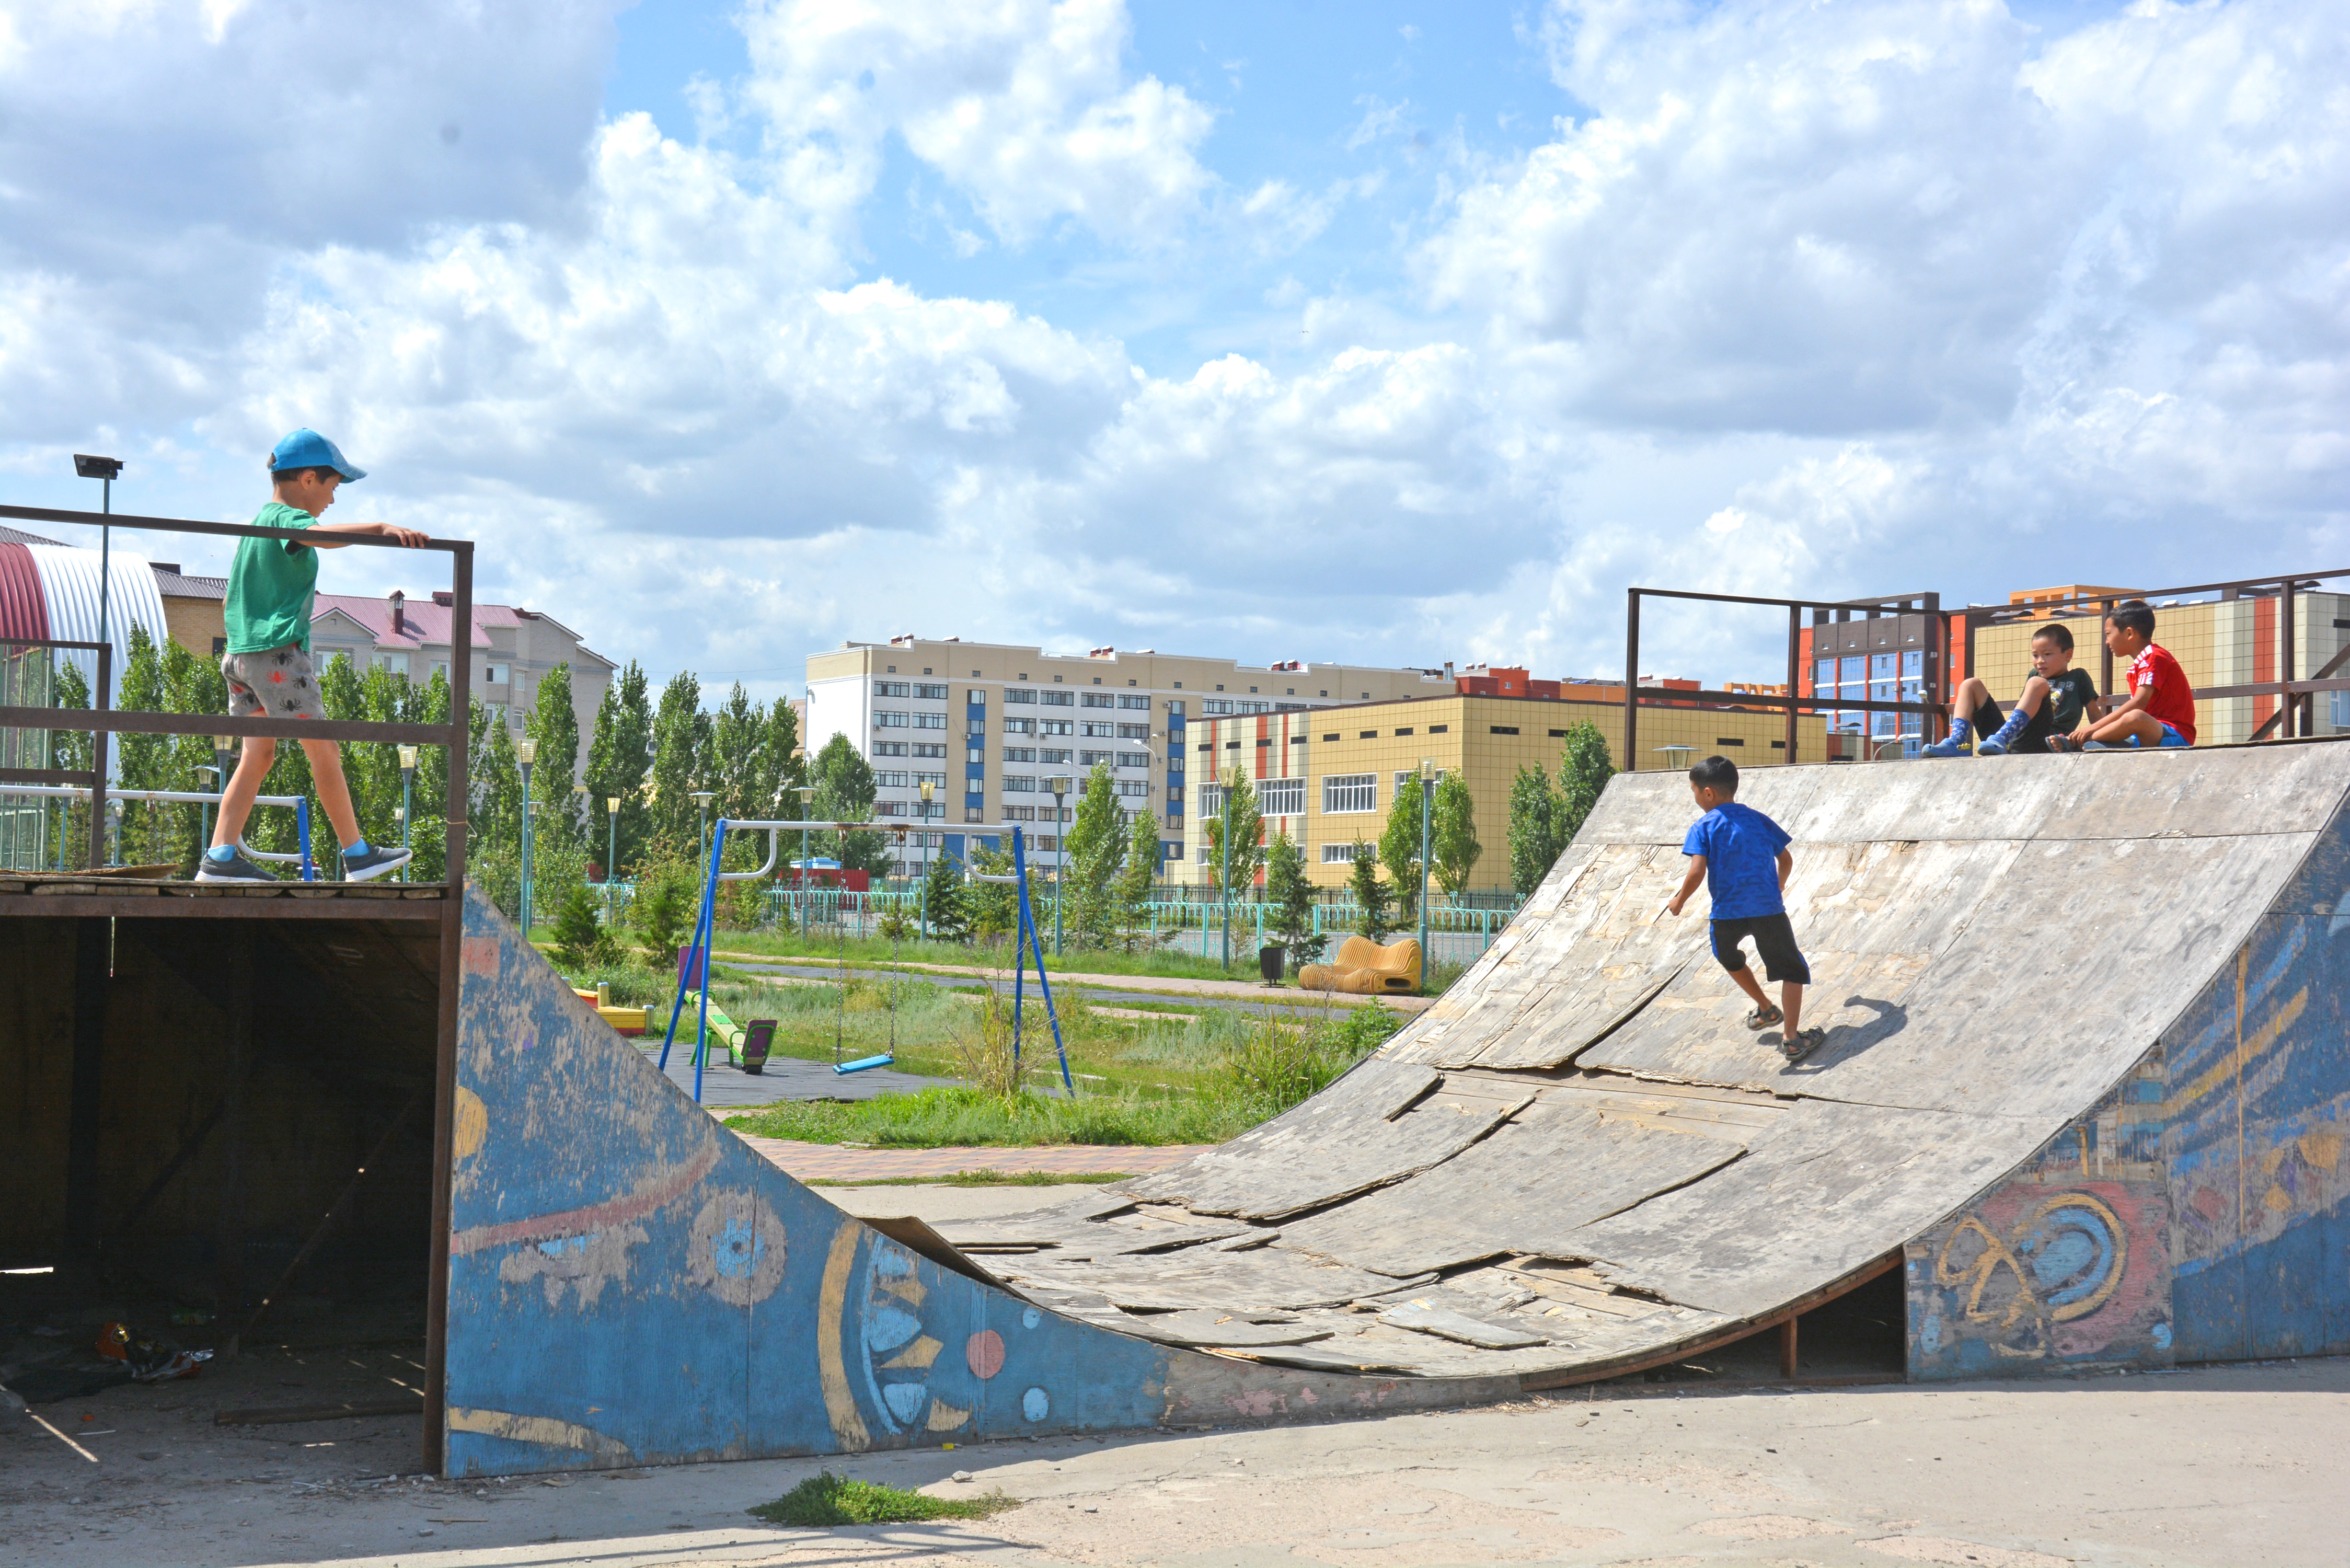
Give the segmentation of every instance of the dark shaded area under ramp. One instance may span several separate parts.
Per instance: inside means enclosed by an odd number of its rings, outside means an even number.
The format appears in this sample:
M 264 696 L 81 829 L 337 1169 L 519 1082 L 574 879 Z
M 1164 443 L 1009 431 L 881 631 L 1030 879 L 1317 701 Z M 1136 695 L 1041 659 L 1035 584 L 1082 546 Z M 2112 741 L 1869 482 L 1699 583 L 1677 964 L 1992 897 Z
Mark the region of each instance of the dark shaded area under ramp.
M 1756 770 L 1741 796 L 1794 836 L 1789 909 L 1814 974 L 1803 1021 L 1827 1028 L 1825 1046 L 1795 1067 L 1739 1022 L 1748 1004 L 1708 954 L 1704 895 L 1678 920 L 1657 913 L 1679 880 L 1692 805 L 1679 774 L 1621 775 L 1517 919 L 1448 994 L 1325 1095 L 1182 1168 L 1054 1210 L 944 1229 L 1013 1287 L 1076 1317 L 1149 1335 L 1157 1314 L 1185 1309 L 1159 1336 L 1214 1347 L 1216 1312 L 1232 1327 L 1222 1353 L 1284 1366 L 1391 1369 L 1425 1377 L 1516 1376 L 1531 1387 L 1604 1375 L 1776 1321 L 1908 1256 L 1913 1368 L 1942 1352 L 1918 1340 L 1931 1290 L 1955 1290 L 1984 1334 L 2038 1324 L 2010 1371 L 2106 1354 L 2084 1336 L 2110 1302 L 2140 1335 L 2111 1357 L 2163 1357 L 2171 1342 L 2160 1171 L 2136 1128 L 2159 1127 L 2164 1033 L 2251 968 L 2256 929 L 2320 851 L 2339 853 L 2350 746 L 2317 743 L 2204 751 Z M 2022 1182 L 2022 1220 L 1968 1219 L 1992 1251 L 1949 1229 L 1955 1216 Z M 2109 1279 L 2050 1273 L 2107 1220 Z M 2335 1069 L 2306 1113 L 2334 1127 L 2350 1094 Z M 2324 1127 L 2296 1145 L 2314 1168 L 2341 1149 Z M 1351 1301 L 1329 1293 L 1357 1275 L 1366 1282 Z M 1119 1242 L 1152 1236 L 1147 1256 Z

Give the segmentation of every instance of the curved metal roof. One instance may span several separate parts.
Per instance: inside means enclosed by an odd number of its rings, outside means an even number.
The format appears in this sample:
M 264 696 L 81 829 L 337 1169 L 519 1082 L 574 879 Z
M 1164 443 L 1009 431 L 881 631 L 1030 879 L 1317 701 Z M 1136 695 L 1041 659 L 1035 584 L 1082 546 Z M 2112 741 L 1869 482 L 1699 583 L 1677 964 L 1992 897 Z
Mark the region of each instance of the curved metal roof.
M 13 541 L 0 541 L 0 638 L 45 639 L 50 635 L 46 596 L 29 545 Z
M 97 641 L 99 623 L 99 552 L 65 545 L 26 545 L 44 591 L 50 637 L 63 640 Z M 115 691 L 109 693 L 109 706 L 119 694 L 120 679 L 129 658 L 129 632 L 135 624 L 159 645 L 170 636 L 162 603 L 148 558 L 134 552 L 116 550 L 109 560 L 109 639 L 113 647 L 111 668 Z M 94 657 L 87 653 L 64 653 L 59 660 L 78 664 L 86 680 L 95 682 Z

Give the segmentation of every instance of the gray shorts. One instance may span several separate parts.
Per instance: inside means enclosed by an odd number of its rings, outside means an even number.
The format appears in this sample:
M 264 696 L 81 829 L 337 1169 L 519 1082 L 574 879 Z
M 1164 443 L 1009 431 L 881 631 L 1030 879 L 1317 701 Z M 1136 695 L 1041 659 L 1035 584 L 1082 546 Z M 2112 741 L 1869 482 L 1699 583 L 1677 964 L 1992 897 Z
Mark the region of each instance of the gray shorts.
M 229 713 L 231 717 L 325 718 L 312 659 L 307 650 L 291 645 L 265 651 L 225 653 L 220 665 L 227 685 Z

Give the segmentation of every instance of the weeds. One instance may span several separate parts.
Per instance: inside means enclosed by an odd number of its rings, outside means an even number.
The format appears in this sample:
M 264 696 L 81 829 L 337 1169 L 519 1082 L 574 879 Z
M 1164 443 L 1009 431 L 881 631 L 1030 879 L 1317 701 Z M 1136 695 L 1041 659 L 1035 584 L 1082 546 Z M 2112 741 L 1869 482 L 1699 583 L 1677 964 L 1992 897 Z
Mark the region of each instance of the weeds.
M 998 1490 L 970 1499 L 941 1499 L 905 1489 L 854 1480 L 825 1471 L 804 1480 L 777 1501 L 748 1510 L 753 1515 L 773 1523 L 806 1527 L 894 1523 L 941 1519 L 982 1519 L 1020 1506 L 1023 1501 Z

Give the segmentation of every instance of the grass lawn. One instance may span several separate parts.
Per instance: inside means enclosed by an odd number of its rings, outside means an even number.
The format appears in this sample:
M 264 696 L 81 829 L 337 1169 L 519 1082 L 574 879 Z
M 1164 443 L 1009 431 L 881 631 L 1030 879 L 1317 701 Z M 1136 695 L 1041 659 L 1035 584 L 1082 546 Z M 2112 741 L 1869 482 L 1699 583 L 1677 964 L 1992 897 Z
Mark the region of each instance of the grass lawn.
M 941 1499 L 905 1489 L 848 1479 L 826 1471 L 804 1480 L 780 1499 L 747 1511 L 766 1521 L 791 1526 L 823 1527 L 890 1523 L 941 1519 L 980 1519 L 1020 1506 L 1022 1501 L 997 1490 L 970 1498 Z

